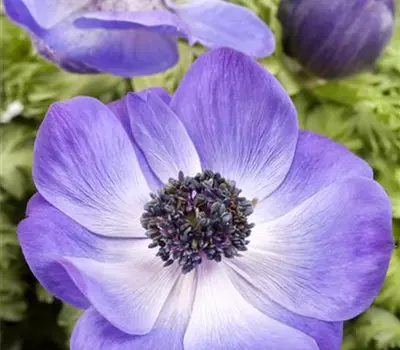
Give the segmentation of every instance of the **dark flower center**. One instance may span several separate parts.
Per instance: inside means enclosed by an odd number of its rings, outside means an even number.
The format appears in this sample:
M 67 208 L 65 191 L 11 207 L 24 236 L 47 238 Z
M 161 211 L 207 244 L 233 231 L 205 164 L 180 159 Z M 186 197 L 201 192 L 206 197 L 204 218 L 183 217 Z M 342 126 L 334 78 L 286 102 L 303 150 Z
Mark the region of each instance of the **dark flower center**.
M 146 236 L 153 240 L 148 248 L 158 248 L 157 255 L 165 262 L 163 266 L 169 266 L 176 260 L 182 268 L 184 274 L 189 272 L 202 262 L 204 258 L 220 262 L 223 256 L 227 258 L 232 258 L 239 255 L 239 252 L 247 250 L 248 238 L 254 225 L 248 222 L 247 217 L 252 214 L 255 203 L 240 196 L 241 190 L 235 187 L 235 183 L 224 178 L 219 174 L 208 170 L 193 177 L 185 176 L 181 171 L 177 179 L 170 179 L 166 185 L 155 194 L 150 195 L 152 199 L 144 207 L 145 211 L 141 218 L 141 224 L 146 230 Z

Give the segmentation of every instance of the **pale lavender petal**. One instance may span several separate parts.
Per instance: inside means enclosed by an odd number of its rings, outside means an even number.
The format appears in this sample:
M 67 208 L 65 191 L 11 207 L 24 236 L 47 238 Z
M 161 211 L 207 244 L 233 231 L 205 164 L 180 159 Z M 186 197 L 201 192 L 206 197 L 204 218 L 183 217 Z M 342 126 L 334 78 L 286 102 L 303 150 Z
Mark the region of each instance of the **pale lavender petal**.
M 228 276 L 234 285 L 246 300 L 253 306 L 266 315 L 282 323 L 299 330 L 313 338 L 316 342 L 320 350 L 340 350 L 343 337 L 343 322 L 328 322 L 302 316 L 294 313 L 284 308 L 270 299 L 265 293 L 248 282 L 233 270 L 227 269 Z
M 258 223 L 271 220 L 286 213 L 319 191 L 333 183 L 344 179 L 348 177 L 359 176 L 372 178 L 372 169 L 366 162 L 349 151 L 344 146 L 334 142 L 322 136 L 306 131 L 300 131 L 294 159 L 290 169 L 283 183 L 268 197 L 257 204 L 252 220 Z
M 71 342 L 71 350 L 90 350 L 94 349 L 115 350 L 125 350 L 140 349 L 163 350 L 168 349 L 183 350 L 183 340 L 184 334 L 190 315 L 191 308 L 195 292 L 196 283 L 195 274 L 189 274 L 180 276 L 170 296 L 165 303 L 163 308 L 151 332 L 145 335 L 139 336 L 135 336 L 124 333 L 114 327 L 93 309 L 89 309 L 79 320 L 72 335 Z
M 122 98 L 111 103 L 107 105 L 118 119 L 119 119 L 131 140 L 139 163 L 142 171 L 145 177 L 150 188 L 154 192 L 162 186 L 162 183 L 158 177 L 154 173 L 151 169 L 142 151 L 134 140 L 131 127 L 131 120 L 128 112 L 127 105 L 126 96 Z M 140 97 L 148 92 L 156 93 L 164 102 L 168 104 L 171 98 L 168 92 L 163 89 L 158 87 L 154 87 L 137 93 Z
M 156 94 L 157 94 L 168 106 L 171 100 L 171 96 L 167 91 L 160 87 L 153 87 L 139 92 L 137 93 L 140 95 L 145 94 L 148 92 L 150 92 Z
M 86 296 L 96 310 L 113 325 L 126 333 L 142 335 L 148 333 L 154 325 L 164 304 L 168 297 L 180 273 L 179 266 L 171 266 L 163 269 L 163 263 L 160 258 L 155 256 L 154 251 L 148 248 L 149 240 L 137 240 L 137 244 L 130 260 L 125 262 L 99 262 L 92 259 L 84 258 L 66 257 L 60 261 L 82 293 Z
M 126 100 L 127 96 L 125 96 L 118 100 L 112 102 L 107 105 L 118 119 L 119 119 L 129 137 L 133 140 L 133 137 L 131 127 L 131 122 L 129 114 L 127 109 L 127 105 Z M 160 87 L 153 87 L 136 93 L 140 96 L 147 95 L 148 91 L 149 92 L 156 94 L 167 104 L 169 104 L 171 100 L 171 96 L 167 91 Z
M 224 1 L 218 0 L 196 0 L 180 5 L 175 5 L 174 9 L 180 17 L 188 23 L 192 38 L 188 38 L 193 43 L 198 41 L 210 48 L 227 47 L 240 51 L 250 56 L 257 57 L 264 57 L 270 55 L 275 49 L 275 44 L 274 35 L 264 22 L 259 18 L 250 10 L 244 7 Z
M 227 262 L 250 283 L 261 290 L 273 300 L 294 313 L 327 321 L 340 321 L 354 317 L 369 307 L 379 291 L 384 279 L 394 245 L 391 230 L 391 211 L 388 197 L 380 186 L 372 180 L 362 177 L 345 179 L 320 191 L 285 215 L 273 221 L 256 226 L 253 230 L 248 251 L 239 259 L 232 259 Z
M 75 22 L 78 27 L 85 28 L 98 28 L 121 29 L 143 29 L 176 36 L 187 37 L 189 30 L 187 23 L 174 13 L 166 10 L 155 10 L 153 11 L 140 11 L 130 12 L 126 11 L 112 12 L 105 11 L 99 12 L 91 12 L 82 14 Z
M 142 151 L 151 168 L 161 181 L 165 184 L 171 178 L 177 178 L 179 171 L 183 171 L 183 174 L 192 176 L 201 171 L 200 159 L 194 146 L 185 128 L 180 120 L 170 108 L 158 95 L 148 91 L 146 94 L 131 94 L 126 97 L 127 108 L 131 121 L 131 127 L 134 140 Z
M 65 270 L 58 262 L 63 255 L 89 258 L 101 261 L 115 261 L 128 260 L 134 252 L 137 241 L 130 239 L 112 239 L 93 234 L 51 205 L 38 193 L 28 203 L 27 213 L 28 217 L 19 224 L 17 232 L 24 256 L 32 271 L 41 284 L 57 297 L 79 307 L 87 307 L 89 303 L 86 298 L 76 287 Z
M 149 188 L 138 164 L 134 150 L 128 136 L 117 119 L 105 105 L 95 99 L 87 97 L 78 97 L 66 102 L 54 104 L 50 109 L 38 132 L 34 150 L 33 174 L 35 183 L 41 195 L 57 208 L 91 231 L 107 236 L 134 237 L 144 237 L 144 232 L 139 219 L 144 205 L 148 200 Z
M 206 261 L 198 266 L 198 284 L 191 317 L 184 339 L 184 350 L 211 349 L 215 350 L 236 349 L 261 349 L 267 346 L 272 349 L 318 350 L 316 343 L 312 338 L 297 330 L 275 320 L 265 315 L 253 307 L 243 298 L 230 281 L 223 265 L 212 262 Z
M 28 10 L 39 26 L 45 29 L 47 29 L 55 25 L 63 20 L 75 12 L 80 10 L 92 2 L 91 0 L 56 0 L 58 1 L 50 0 L 11 0 L 20 3 L 19 6 L 25 5 Z
M 192 66 L 172 98 L 171 105 L 184 124 L 200 156 L 202 168 L 218 172 L 223 176 L 236 182 L 238 187 L 243 189 L 243 195 L 250 199 L 255 198 L 262 199 L 267 196 L 282 183 L 291 165 L 295 150 L 298 133 L 296 111 L 286 92 L 275 78 L 252 59 L 236 51 L 228 49 L 218 49 L 202 55 Z

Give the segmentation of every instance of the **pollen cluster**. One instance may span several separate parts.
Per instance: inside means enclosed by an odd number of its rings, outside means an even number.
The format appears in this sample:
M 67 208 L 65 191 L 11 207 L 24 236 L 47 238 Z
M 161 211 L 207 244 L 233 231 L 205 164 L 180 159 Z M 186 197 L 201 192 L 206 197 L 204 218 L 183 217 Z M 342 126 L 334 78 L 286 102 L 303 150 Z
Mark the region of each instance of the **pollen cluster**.
M 193 177 L 185 176 L 181 171 L 176 179 L 170 179 L 166 185 L 155 194 L 151 194 L 151 199 L 144 207 L 145 211 L 141 218 L 141 224 L 146 230 L 146 236 L 152 240 L 148 248 L 158 248 L 157 254 L 164 262 L 164 266 L 169 266 L 176 261 L 181 267 L 184 274 L 190 272 L 205 259 L 221 262 L 222 257 L 231 258 L 238 256 L 239 252 L 247 250 L 248 238 L 254 225 L 248 222 L 248 217 L 253 211 L 253 203 L 245 198 L 240 196 L 241 190 L 235 187 L 235 183 L 224 178 L 219 174 L 208 170 Z

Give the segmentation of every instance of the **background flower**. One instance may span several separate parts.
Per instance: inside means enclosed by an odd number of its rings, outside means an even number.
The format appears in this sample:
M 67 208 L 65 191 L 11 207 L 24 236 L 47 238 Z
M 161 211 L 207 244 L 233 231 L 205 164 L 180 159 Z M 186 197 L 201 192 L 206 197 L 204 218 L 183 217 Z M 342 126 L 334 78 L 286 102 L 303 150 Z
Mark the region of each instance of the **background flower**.
M 372 170 L 365 162 L 334 142 L 309 132 L 298 131 L 296 112 L 287 94 L 273 76 L 248 57 L 233 50 L 221 49 L 203 55 L 191 68 L 172 97 L 159 89 L 133 94 L 108 106 L 88 97 L 80 97 L 52 106 L 40 128 L 35 145 L 33 176 L 39 192 L 29 202 L 26 218 L 20 225 L 18 231 L 23 252 L 33 272 L 45 287 L 58 297 L 78 307 L 88 308 L 77 324 L 71 342 L 71 349 L 165 349 L 217 349 L 242 348 L 257 349 L 266 344 L 274 348 L 335 350 L 341 346 L 343 320 L 354 317 L 370 306 L 382 285 L 393 247 L 390 204 L 387 195 L 372 178 Z M 141 227 L 148 216 L 141 216 L 143 211 L 158 212 L 160 207 L 147 193 L 161 188 L 180 171 L 191 177 L 205 170 L 211 170 L 236 183 L 243 191 L 240 195 L 255 203 L 254 213 L 248 217 L 255 225 L 243 252 L 236 243 L 232 232 L 242 232 L 248 223 L 232 209 L 221 209 L 223 203 L 230 208 L 240 208 L 239 197 L 232 196 L 230 203 L 215 198 L 219 192 L 208 193 L 209 180 L 202 191 L 190 192 L 190 198 L 177 195 L 176 199 L 189 205 L 191 196 L 202 195 L 212 208 L 218 203 L 218 216 L 203 210 L 213 222 L 221 222 L 233 229 L 224 233 L 228 246 L 220 246 L 216 241 L 218 230 L 212 229 L 213 249 L 221 249 L 221 263 L 206 259 L 205 231 L 181 239 L 187 228 L 175 227 L 169 237 L 186 253 L 198 249 L 203 261 L 187 274 L 180 272 L 187 264 L 172 261 L 167 268 L 149 245 L 157 235 L 166 235 L 177 220 L 175 216 L 156 214 L 158 226 Z M 194 231 L 202 219 L 186 208 L 183 218 Z M 167 189 L 159 198 L 174 193 Z M 165 242 L 158 251 L 165 251 Z M 199 211 L 201 204 L 193 204 Z
M 234 48 L 254 57 L 265 57 L 274 51 L 274 38 L 267 26 L 248 9 L 220 0 L 195 0 L 177 4 L 172 0 L 104 0 L 100 1 L 84 0 L 51 1 L 31 0 L 5 0 L 4 5 L 9 17 L 30 32 L 34 44 L 40 54 L 68 71 L 85 73 L 106 72 L 126 77 L 158 73 L 175 65 L 178 61 L 177 38 L 181 37 L 187 39 L 191 45 L 198 41 L 210 48 L 225 46 Z

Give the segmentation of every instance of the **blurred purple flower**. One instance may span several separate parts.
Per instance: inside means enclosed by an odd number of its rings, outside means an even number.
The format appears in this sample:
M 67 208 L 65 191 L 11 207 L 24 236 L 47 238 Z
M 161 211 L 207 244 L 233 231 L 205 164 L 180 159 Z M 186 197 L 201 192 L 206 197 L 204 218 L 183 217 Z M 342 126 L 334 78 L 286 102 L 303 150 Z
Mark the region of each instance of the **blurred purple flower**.
M 373 68 L 379 56 L 388 42 L 392 34 L 394 24 L 395 0 L 281 0 L 278 16 L 283 26 L 283 44 L 286 53 L 295 58 L 310 72 L 320 77 L 328 79 L 338 78 L 357 73 L 361 71 Z
M 126 77 L 155 74 L 174 66 L 178 60 L 177 39 L 181 37 L 187 39 L 190 44 L 199 42 L 210 48 L 227 47 L 235 49 L 251 56 L 259 58 L 267 56 L 273 52 L 275 47 L 274 36 L 267 26 L 252 12 L 246 8 L 220 0 L 194 0 L 179 4 L 172 0 L 4 0 L 5 9 L 10 18 L 30 32 L 33 42 L 41 55 L 56 63 L 68 71 L 86 73 L 105 72 Z
M 27 217 L 18 227 L 19 239 L 28 264 L 39 281 L 57 297 L 78 307 L 87 309 L 76 325 L 71 341 L 72 350 L 189 349 L 255 349 L 338 350 L 341 344 L 343 321 L 358 315 L 371 304 L 383 282 L 394 243 L 391 231 L 391 211 L 388 197 L 372 176 L 372 170 L 365 162 L 340 145 L 313 133 L 299 130 L 294 106 L 277 80 L 253 60 L 233 50 L 218 49 L 204 55 L 195 62 L 172 97 L 159 88 L 132 94 L 107 106 L 90 97 L 79 97 L 52 105 L 41 126 L 35 143 L 33 175 L 38 192 L 28 203 Z

